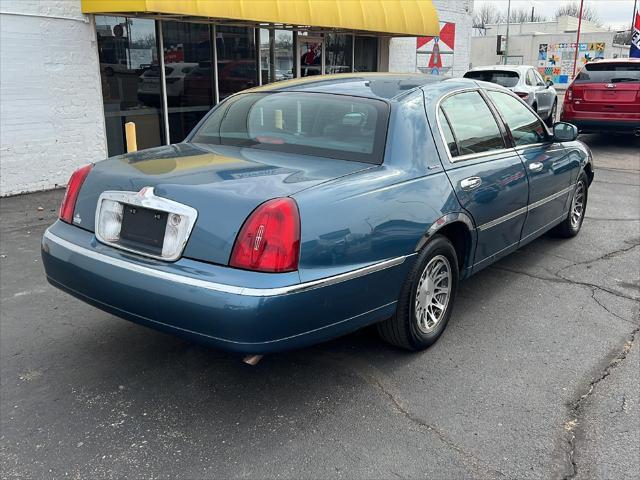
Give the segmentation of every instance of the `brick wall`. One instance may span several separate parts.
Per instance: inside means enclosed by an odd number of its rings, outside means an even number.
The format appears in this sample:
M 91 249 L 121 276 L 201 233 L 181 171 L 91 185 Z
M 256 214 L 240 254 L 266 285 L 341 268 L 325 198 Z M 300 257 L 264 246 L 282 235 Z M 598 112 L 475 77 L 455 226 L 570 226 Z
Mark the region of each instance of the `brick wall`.
M 456 24 L 456 34 L 453 76 L 460 76 L 469 68 L 470 54 L 470 43 L 472 27 L 473 0 L 433 0 L 441 22 L 452 22 Z M 406 38 L 391 38 L 389 49 L 389 72 L 416 72 L 416 40 L 414 36 Z
M 79 166 L 106 157 L 106 149 L 100 77 L 94 28 L 89 17 L 81 14 L 79 1 L 57 0 L 3 0 L 0 7 L 0 195 L 4 196 L 22 192 L 52 188 L 66 183 L 71 172 Z

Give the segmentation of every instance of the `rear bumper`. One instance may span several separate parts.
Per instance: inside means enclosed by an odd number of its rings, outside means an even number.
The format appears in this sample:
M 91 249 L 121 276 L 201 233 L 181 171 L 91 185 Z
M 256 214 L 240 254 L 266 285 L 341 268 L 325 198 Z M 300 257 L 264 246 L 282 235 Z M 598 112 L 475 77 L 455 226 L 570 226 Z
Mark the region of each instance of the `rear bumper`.
M 619 131 L 620 132 L 632 132 L 640 127 L 640 114 L 636 115 L 628 115 L 605 113 L 601 115 L 597 115 L 592 112 L 577 112 L 570 109 L 562 112 L 560 117 L 561 121 L 567 122 L 576 125 L 581 132 Z
M 297 273 L 277 275 L 242 271 L 185 259 L 170 263 L 141 258 L 98 243 L 93 234 L 76 227 L 59 222 L 46 231 L 42 241 L 42 257 L 48 281 L 53 285 L 96 307 L 128 320 L 228 351 L 259 354 L 298 348 L 333 338 L 386 318 L 393 314 L 400 286 L 410 263 L 402 257 L 359 269 L 355 275 L 349 273 L 312 282 L 300 283 Z

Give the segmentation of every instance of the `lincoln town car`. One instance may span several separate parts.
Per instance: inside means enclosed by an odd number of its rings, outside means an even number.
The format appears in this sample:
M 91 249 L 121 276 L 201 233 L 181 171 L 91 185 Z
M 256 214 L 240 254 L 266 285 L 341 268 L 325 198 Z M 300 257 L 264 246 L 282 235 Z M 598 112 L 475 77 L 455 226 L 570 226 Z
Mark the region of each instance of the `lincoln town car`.
M 547 232 L 569 239 L 580 232 L 594 171 L 591 151 L 578 139 L 576 126 L 561 122 L 548 127 L 520 97 L 499 85 L 468 79 L 444 79 L 430 76 L 373 73 L 332 75 L 284 81 L 234 94 L 217 105 L 198 124 L 184 142 L 121 155 L 81 167 L 70 178 L 57 221 L 43 234 L 42 253 L 47 279 L 52 285 L 98 308 L 122 318 L 224 350 L 253 355 L 309 346 L 373 324 L 389 343 L 408 350 L 424 349 L 440 338 L 450 318 L 460 282 Z

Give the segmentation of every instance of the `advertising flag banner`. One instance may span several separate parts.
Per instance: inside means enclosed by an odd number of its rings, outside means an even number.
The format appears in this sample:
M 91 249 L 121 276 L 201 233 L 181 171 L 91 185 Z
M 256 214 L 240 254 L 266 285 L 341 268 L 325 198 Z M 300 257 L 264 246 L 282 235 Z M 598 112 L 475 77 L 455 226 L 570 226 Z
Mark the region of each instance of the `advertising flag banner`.
M 630 52 L 630 57 L 635 58 L 640 58 L 640 11 L 637 11 L 635 17 L 634 26 L 632 34 Z

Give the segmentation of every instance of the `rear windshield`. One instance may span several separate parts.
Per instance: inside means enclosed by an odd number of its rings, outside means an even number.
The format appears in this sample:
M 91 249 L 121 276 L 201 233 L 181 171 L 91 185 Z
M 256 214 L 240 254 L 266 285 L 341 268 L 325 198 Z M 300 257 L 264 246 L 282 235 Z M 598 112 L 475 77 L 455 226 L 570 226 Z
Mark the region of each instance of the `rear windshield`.
M 467 72 L 464 76 L 465 78 L 493 83 L 506 87 L 513 87 L 519 82 L 519 76 L 518 72 L 497 70 L 488 70 L 484 71 L 473 71 Z
M 640 64 L 626 63 L 599 63 L 596 62 L 585 65 L 576 78 L 575 83 L 611 83 L 634 82 L 640 82 Z
M 235 96 L 226 101 L 209 116 L 191 138 L 191 142 L 224 145 L 231 145 L 275 151 L 320 156 L 355 161 L 381 164 L 382 160 L 389 112 L 389 106 L 384 102 L 378 100 L 330 94 L 285 92 L 248 93 Z

